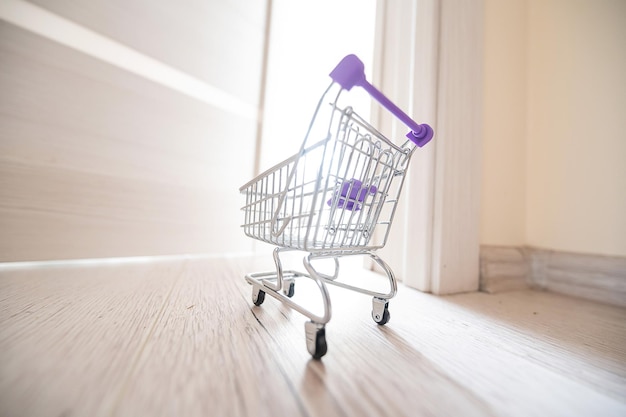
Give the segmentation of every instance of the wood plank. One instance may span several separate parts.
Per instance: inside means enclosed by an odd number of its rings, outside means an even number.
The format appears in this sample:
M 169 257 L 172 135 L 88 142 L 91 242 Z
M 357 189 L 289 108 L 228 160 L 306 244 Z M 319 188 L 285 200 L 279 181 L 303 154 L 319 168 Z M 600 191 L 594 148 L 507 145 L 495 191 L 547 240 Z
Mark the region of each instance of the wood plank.
M 192 0 L 181 3 L 171 3 L 166 1 L 136 0 L 129 2 L 118 0 L 111 1 L 95 0 L 83 3 L 77 3 L 70 0 L 31 0 L 30 2 L 97 32 L 203 80 L 216 87 L 233 94 L 254 106 L 258 104 L 263 47 L 266 1 L 251 2 L 243 0 L 223 2 Z
M 341 290 L 333 291 L 333 318 L 327 329 L 330 353 L 323 359 L 325 374 L 331 369 L 342 371 L 323 381 L 339 398 L 338 403 L 349 401 L 350 393 L 364 388 L 353 386 L 355 379 L 369 386 L 377 384 L 369 379 L 374 375 L 395 388 L 391 392 L 381 389 L 401 410 L 394 410 L 401 416 L 406 409 L 417 410 L 420 405 L 410 404 L 411 392 L 424 392 L 414 386 L 420 383 L 413 380 L 422 377 L 436 386 L 438 380 L 415 368 L 424 363 L 465 390 L 462 398 L 471 399 L 469 410 L 500 415 L 587 415 L 598 413 L 621 416 L 626 409 L 626 310 L 605 305 L 573 299 L 554 294 L 531 291 L 517 291 L 492 296 L 480 293 L 443 297 L 433 297 L 401 286 L 398 297 L 391 302 L 392 319 L 386 327 L 373 326 L 368 314 L 372 304 L 368 298 Z M 297 331 L 303 341 L 302 318 L 281 306 L 274 312 L 273 299 L 264 303 L 258 315 L 270 332 L 280 340 L 279 346 L 288 346 Z M 377 408 L 376 399 L 364 406 L 364 400 L 359 399 L 357 404 L 349 404 L 350 410 L 366 414 Z M 294 331 L 286 335 L 284 316 L 297 321 Z M 399 364 L 391 365 L 398 350 L 409 355 Z M 450 398 L 431 386 L 430 398 Z M 390 367 L 375 370 L 377 359 Z M 454 406 L 433 400 L 438 407 Z M 369 272 L 361 272 L 360 279 L 368 279 Z M 351 367 L 365 355 L 364 363 Z M 410 369 L 409 375 L 405 375 L 398 369 Z M 403 398 L 393 399 L 397 390 Z M 481 404 L 487 404 L 488 412 L 481 409 Z M 346 380 L 338 382 L 341 375 L 347 375 Z
M 500 297 L 486 298 L 481 294 L 464 297 L 460 301 L 451 300 L 455 305 L 499 319 L 488 323 L 502 338 L 506 338 L 516 344 L 520 354 L 525 354 L 533 363 L 540 364 L 577 382 L 626 402 L 626 310 L 593 302 L 537 291 L 521 291 Z
M 117 266 L 105 265 L 62 266 L 38 269 L 14 269 L 3 267 L 0 274 L 0 414 L 10 416 L 92 415 L 109 415 L 112 404 L 120 393 L 124 383 L 151 331 L 176 280 L 180 278 L 182 263 L 158 263 Z
M 320 361 L 312 360 L 305 348 L 304 317 L 267 297 L 263 306 L 253 308 L 250 297 L 251 289 L 243 280 L 244 273 L 272 268 L 270 255 L 257 259 L 181 258 L 155 264 L 128 264 L 51 268 L 28 272 L 6 269 L 0 276 L 0 404 L 13 415 L 73 414 L 92 415 L 292 415 L 325 416 L 501 415 L 514 416 L 543 415 L 624 415 L 626 407 L 626 309 L 531 290 L 493 294 L 478 293 L 439 297 L 400 287 L 398 296 L 390 303 L 391 321 L 381 328 L 370 319 L 371 298 L 332 287 L 333 318 L 327 326 L 328 354 Z M 384 283 L 375 273 L 347 268 L 346 279 L 378 287 Z M 298 280 L 295 298 L 310 304 L 317 299 L 309 281 Z M 285 264 L 287 268 L 297 267 L 298 258 Z
M 394 312 L 405 317 L 421 317 L 412 325 L 394 325 L 393 329 L 414 348 L 439 365 L 452 378 L 480 397 L 486 399 L 497 414 L 516 416 L 539 415 L 623 415 L 626 411 L 626 350 L 626 310 L 614 307 L 552 294 L 526 290 L 494 294 L 475 293 L 434 299 L 420 294 L 401 293 Z
M 371 297 L 337 288 L 331 287 L 333 318 L 326 328 L 329 353 L 320 361 L 312 360 L 305 347 L 304 324 L 308 319 L 268 297 L 262 307 L 251 307 L 255 315 L 273 338 L 270 350 L 276 353 L 287 377 L 299 385 L 298 393 L 310 414 L 314 416 L 341 415 L 377 416 L 384 415 L 403 416 L 426 415 L 493 415 L 488 404 L 442 372 L 440 366 L 427 358 L 400 338 L 389 328 L 376 325 L 371 317 Z M 360 283 L 376 290 L 384 290 L 387 281 L 368 271 L 348 266 L 345 274 L 353 284 Z M 318 298 L 314 284 L 307 280 L 299 280 L 296 285 L 296 299 L 307 305 L 312 305 Z M 249 299 L 251 290 L 247 285 L 243 294 Z M 454 398 L 454 401 L 440 401 L 444 398 Z M 404 291 L 413 291 L 403 286 Z
M 370 300 L 365 298 L 364 320 L 355 328 L 354 316 L 349 313 L 351 303 L 345 303 L 339 314 L 347 319 L 328 329 L 332 352 L 323 362 L 312 361 L 305 347 L 303 329 L 304 317 L 269 300 L 260 308 L 250 308 L 250 288 L 242 279 L 245 265 L 226 269 L 214 262 L 199 262 L 188 270 L 189 274 L 172 296 L 165 314 L 145 348 L 142 360 L 128 383 L 128 389 L 116 410 L 118 415 L 134 415 L 146 413 L 155 415 L 205 414 L 210 411 L 216 415 L 309 415 L 313 416 L 346 415 L 377 416 L 383 414 L 406 416 L 422 413 L 429 416 L 437 408 L 451 414 L 489 415 L 489 409 L 405 345 L 381 337 L 369 315 Z M 456 401 L 436 406 L 425 398 L 437 398 L 447 394 L 455 396 Z M 297 290 L 303 298 L 315 299 L 311 286 L 302 281 Z M 215 272 L 209 276 L 205 272 L 210 269 Z M 171 402 L 172 395 L 180 400 Z M 409 395 L 420 391 L 420 396 Z
M 0 261 L 36 260 L 250 250 L 251 244 L 239 231 L 241 201 L 235 190 L 252 176 L 256 125 L 118 69 L 0 21 L 0 91 L 0 182 Z
M 307 415 L 294 391 L 293 381 L 288 381 L 283 374 L 276 352 L 271 351 L 272 337 L 255 317 L 237 288 L 244 285 L 241 269 L 232 267 L 220 260 L 203 260 L 187 264 L 184 276 L 168 301 L 163 315 L 158 322 L 150 339 L 146 344 L 140 361 L 129 379 L 123 396 L 115 407 L 113 415 L 148 415 L 283 416 Z

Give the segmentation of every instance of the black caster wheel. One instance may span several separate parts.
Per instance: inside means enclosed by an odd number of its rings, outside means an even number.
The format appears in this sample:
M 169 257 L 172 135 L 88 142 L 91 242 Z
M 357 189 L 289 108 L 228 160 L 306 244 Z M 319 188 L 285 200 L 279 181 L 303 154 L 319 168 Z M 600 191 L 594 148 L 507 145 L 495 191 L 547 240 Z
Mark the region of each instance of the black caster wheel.
M 291 298 L 294 296 L 295 292 L 295 282 L 291 282 L 287 290 L 284 291 L 284 293 L 287 297 Z
M 305 330 L 306 336 L 307 348 L 313 359 L 320 360 L 327 352 L 327 344 L 325 336 L 325 327 L 317 325 L 311 322 L 307 322 L 309 323 L 305 323 Z
M 378 320 L 375 319 L 377 318 L 373 316 L 374 321 L 379 325 L 384 325 L 388 322 L 390 318 L 390 314 L 388 309 L 386 308 L 385 308 L 381 318 Z
M 373 303 L 372 317 L 375 322 L 379 325 L 384 325 L 388 322 L 390 318 L 390 314 L 388 308 L 389 303 L 384 300 L 380 299 L 374 298 Z
M 257 306 L 259 306 L 264 302 L 265 296 L 265 292 L 259 289 L 255 288 L 253 288 L 252 299 L 253 303 Z
M 327 343 L 325 337 L 325 329 L 320 329 L 317 333 L 315 337 L 315 350 L 312 354 L 313 359 L 320 360 L 327 352 Z

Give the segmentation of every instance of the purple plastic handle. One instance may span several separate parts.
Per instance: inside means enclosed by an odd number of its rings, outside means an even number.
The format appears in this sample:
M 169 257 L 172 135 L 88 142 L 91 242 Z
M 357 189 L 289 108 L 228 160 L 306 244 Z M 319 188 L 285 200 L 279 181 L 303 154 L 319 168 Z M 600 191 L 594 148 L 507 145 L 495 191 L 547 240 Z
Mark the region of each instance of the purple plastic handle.
M 406 136 L 418 146 L 422 147 L 431 140 L 434 134 L 433 129 L 427 124 L 418 124 L 399 108 L 381 92 L 368 82 L 365 76 L 363 63 L 355 54 L 345 56 L 330 74 L 330 77 L 344 89 L 349 90 L 355 86 L 359 86 L 363 88 L 376 100 L 391 112 L 395 116 L 412 130 Z

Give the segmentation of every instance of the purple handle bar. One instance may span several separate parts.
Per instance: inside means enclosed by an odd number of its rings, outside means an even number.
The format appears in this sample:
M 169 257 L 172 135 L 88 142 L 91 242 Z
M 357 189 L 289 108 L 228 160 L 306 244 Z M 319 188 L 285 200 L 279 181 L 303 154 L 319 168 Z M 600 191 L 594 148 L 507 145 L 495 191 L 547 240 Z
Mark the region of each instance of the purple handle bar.
M 418 124 L 399 108 L 382 93 L 367 81 L 364 72 L 364 65 L 356 55 L 346 55 L 330 74 L 330 77 L 344 89 L 349 91 L 353 86 L 359 86 L 365 89 L 371 96 L 412 130 L 406 136 L 419 147 L 423 146 L 431 140 L 434 134 L 433 129 L 427 124 Z

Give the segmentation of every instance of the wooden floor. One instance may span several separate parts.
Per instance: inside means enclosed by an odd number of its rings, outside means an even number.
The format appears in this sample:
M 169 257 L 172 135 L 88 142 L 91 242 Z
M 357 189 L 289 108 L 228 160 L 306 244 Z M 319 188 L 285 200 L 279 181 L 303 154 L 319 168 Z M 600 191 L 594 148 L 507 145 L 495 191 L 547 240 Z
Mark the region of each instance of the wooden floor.
M 311 360 L 305 346 L 303 317 L 268 297 L 262 307 L 253 307 L 244 274 L 262 268 L 257 260 L 229 260 L 189 258 L 117 264 L 54 266 L 32 270 L 5 267 L 0 272 L 0 416 L 431 416 L 626 416 L 626 310 L 542 292 L 523 291 L 491 295 L 479 293 L 442 297 L 429 296 L 401 286 L 397 297 L 390 303 L 391 321 L 385 326 L 377 326 L 370 317 L 371 298 L 336 288 L 332 289 L 333 318 L 327 326 L 328 354 L 320 361 Z M 296 297 L 316 301 L 305 280 L 296 284 Z M 377 285 L 379 278 L 364 271 L 350 275 Z

